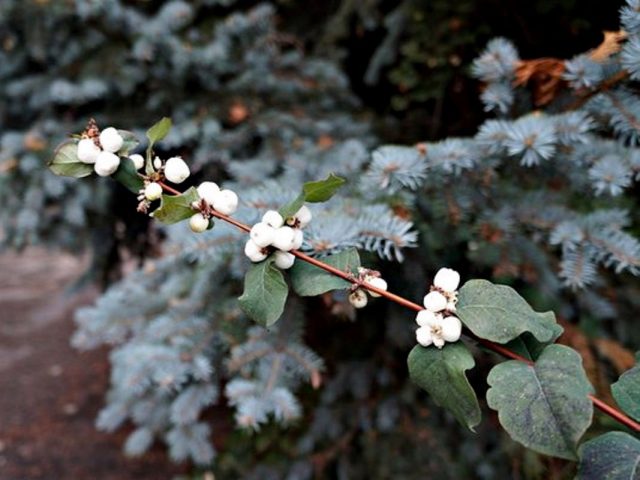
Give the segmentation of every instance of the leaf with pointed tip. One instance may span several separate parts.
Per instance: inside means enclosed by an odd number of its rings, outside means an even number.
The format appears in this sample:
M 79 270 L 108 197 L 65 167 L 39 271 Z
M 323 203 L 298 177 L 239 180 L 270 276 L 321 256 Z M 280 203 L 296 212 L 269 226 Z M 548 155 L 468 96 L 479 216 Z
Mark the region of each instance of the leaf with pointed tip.
M 329 291 L 349 288 L 352 284 L 309 263 L 298 260 L 291 269 L 291 281 L 294 291 L 301 296 L 313 296 L 320 295 Z M 339 253 L 323 258 L 323 262 L 328 264 L 344 272 L 355 273 L 360 265 L 360 259 L 356 249 L 349 249 Z
M 303 186 L 303 192 L 305 197 L 305 201 L 312 203 L 317 203 L 324 202 L 330 199 L 342 185 L 346 183 L 346 180 L 331 173 L 326 179 L 318 181 L 306 182 Z
M 616 401 L 623 411 L 638 421 L 640 421 L 640 354 L 636 354 L 636 365 L 632 368 L 621 375 L 617 382 L 611 385 L 611 390 Z
M 571 348 L 560 345 L 550 345 L 544 349 L 535 364 L 531 365 L 515 360 L 505 362 L 496 366 L 490 371 L 487 381 L 491 387 L 487 392 L 486 396 L 489 407 L 498 411 L 500 423 L 514 440 L 531 449 L 544 454 L 572 460 L 576 459 L 576 444 L 592 422 L 593 405 L 588 396 L 593 391 L 582 366 L 582 360 L 579 354 Z
M 252 265 L 245 276 L 243 293 L 238 299 L 241 308 L 247 315 L 262 326 L 268 327 L 274 324 L 282 315 L 288 294 L 288 287 L 280 270 L 274 266 L 275 257 L 271 256 L 265 260 Z
M 582 444 L 579 450 L 580 458 L 576 480 L 640 480 L 640 441 L 627 433 L 619 432 L 609 432 Z
M 415 384 L 427 391 L 436 403 L 450 411 L 462 425 L 472 430 L 481 421 L 481 412 L 475 392 L 466 378 L 465 371 L 474 367 L 475 363 L 471 354 L 462 342 L 447 344 L 442 348 L 415 346 L 408 356 L 408 365 L 410 377 Z
M 132 160 L 128 157 L 120 158 L 120 164 L 117 170 L 112 176 L 115 180 L 119 182 L 132 192 L 137 193 L 143 188 L 144 184 L 143 180 L 139 175 Z
M 172 120 L 167 117 L 163 117 L 163 118 L 146 131 L 146 135 L 150 143 L 149 148 L 151 148 L 153 144 L 165 138 L 171 129 L 172 125 Z
M 540 342 L 547 343 L 557 336 L 559 330 L 553 312 L 536 313 L 523 298 L 511 287 L 504 285 L 497 285 L 485 280 L 470 280 L 463 285 L 459 292 L 456 312 L 461 321 L 478 337 L 499 343 L 506 343 L 528 331 Z
M 152 213 L 153 218 L 165 224 L 172 224 L 191 217 L 195 213 L 191 205 L 194 202 L 200 200 L 197 191 L 194 187 L 190 187 L 189 189 L 180 195 L 169 195 L 163 194 L 161 198 L 161 206 Z
M 59 145 L 56 150 L 53 157 L 48 164 L 50 170 L 57 175 L 78 178 L 86 177 L 93 173 L 94 169 L 93 164 L 87 164 L 80 161 L 77 156 L 77 142 L 73 140 L 68 140 Z

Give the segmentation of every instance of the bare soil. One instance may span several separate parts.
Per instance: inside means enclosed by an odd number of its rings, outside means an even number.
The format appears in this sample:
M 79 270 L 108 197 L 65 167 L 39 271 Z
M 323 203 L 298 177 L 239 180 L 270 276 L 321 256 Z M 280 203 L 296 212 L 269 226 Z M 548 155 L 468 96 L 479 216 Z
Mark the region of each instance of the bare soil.
M 165 451 L 159 446 L 141 459 L 131 460 L 120 453 L 127 431 L 109 434 L 96 431 L 94 421 L 108 386 L 109 370 L 106 349 L 80 353 L 70 347 L 69 340 L 74 328 L 73 312 L 78 306 L 90 304 L 97 294 L 96 289 L 87 289 L 75 294 L 68 293 L 67 287 L 84 272 L 85 261 L 67 255 L 30 248 L 21 254 L 7 253 L 0 254 L 0 480 L 29 480 L 33 479 L 70 480 L 96 479 L 115 480 L 171 479 L 175 475 L 186 471 L 168 462 Z

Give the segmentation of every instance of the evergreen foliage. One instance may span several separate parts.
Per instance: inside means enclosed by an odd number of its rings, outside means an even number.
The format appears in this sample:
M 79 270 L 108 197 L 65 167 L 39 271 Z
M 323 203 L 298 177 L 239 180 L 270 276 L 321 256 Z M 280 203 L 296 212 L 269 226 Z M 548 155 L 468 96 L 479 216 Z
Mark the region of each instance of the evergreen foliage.
M 640 337 L 627 317 L 635 306 L 640 260 L 634 190 L 639 173 L 640 103 L 633 84 L 640 70 L 640 14 L 634 0 L 620 11 L 628 38 L 603 56 L 591 51 L 562 62 L 562 71 L 553 78 L 563 86 L 541 104 L 539 89 L 522 79 L 524 62 L 508 39 L 493 39 L 470 69 L 485 85 L 480 97 L 487 111 L 497 115 L 481 124 L 475 137 L 380 147 L 337 65 L 304 52 L 275 26 L 275 8 L 269 4 L 235 7 L 233 1 L 165 1 L 159 9 L 114 1 L 63 3 L 43 16 L 39 4 L 8 1 L 0 7 L 0 17 L 9 39 L 0 55 L 0 87 L 8 100 L 0 108 L 0 202 L 5 246 L 44 242 L 74 250 L 102 240 L 105 232 L 122 232 L 122 222 L 113 215 L 120 191 L 101 178 L 80 181 L 54 176 L 42 168 L 49 145 L 82 128 L 90 114 L 102 125 L 121 124 L 141 137 L 153 119 L 170 113 L 176 127 L 153 148 L 166 153 L 184 153 L 197 179 L 220 178 L 241 194 L 241 205 L 234 218 L 252 225 L 267 211 L 295 201 L 301 184 L 337 172 L 349 181 L 339 196 L 316 208 L 301 251 L 321 259 L 359 249 L 368 266 L 379 264 L 393 286 L 414 298 L 428 284 L 425 272 L 450 261 L 466 273 L 484 274 L 540 293 L 530 297 L 535 307 L 551 307 L 569 321 L 590 325 L 597 334 L 617 336 L 636 348 Z M 408 385 L 407 373 L 397 362 L 415 343 L 409 317 L 390 305 L 357 317 L 340 290 L 309 300 L 290 294 L 281 314 L 256 326 L 237 303 L 249 264 L 242 253 L 243 234 L 220 226 L 195 236 L 181 223 L 163 227 L 162 253 L 109 287 L 94 305 L 77 311 L 73 346 L 82 349 L 110 345 L 111 387 L 96 426 L 109 433 L 130 422 L 134 427 L 123 448 L 130 456 L 143 455 L 157 439 L 165 442 L 172 460 L 209 465 L 216 461 L 228 474 L 250 478 L 311 478 L 319 455 L 338 478 L 416 478 L 439 471 L 455 454 L 443 444 L 455 444 L 466 458 L 438 478 L 498 478 L 509 474 L 505 447 L 486 455 L 497 434 L 490 426 L 479 424 L 477 437 L 463 432 L 449 416 L 438 413 L 423 422 L 419 394 Z M 478 336 L 503 343 L 528 340 L 536 367 L 507 362 L 492 369 L 489 405 L 503 413 L 512 403 L 504 391 L 516 367 L 524 386 L 562 383 L 573 403 L 553 403 L 546 425 L 559 446 L 539 445 L 545 441 L 529 437 L 511 411 L 508 432 L 526 445 L 552 455 L 574 459 L 577 443 L 592 417 L 584 396 L 591 390 L 578 359 L 571 357 L 574 383 L 551 376 L 543 369 L 567 347 L 543 347 L 560 333 L 553 315 L 538 314 L 520 297 L 503 302 L 514 310 L 509 332 L 476 330 L 473 322 L 488 323 L 474 308 L 472 281 L 461 290 L 460 320 Z M 477 401 L 464 372 L 474 365 L 464 345 L 428 352 L 442 358 L 453 352 L 459 364 L 451 373 L 468 404 L 453 414 L 470 428 L 478 424 Z M 223 452 L 213 448 L 224 429 L 205 415 L 212 408 L 224 411 L 244 433 Z M 229 460 L 244 455 L 239 445 L 259 440 L 287 457 L 256 462 L 250 450 L 245 465 Z M 580 449 L 581 473 L 600 470 L 592 448 L 596 438 Z M 443 429 L 432 445 L 416 445 L 416 424 Z M 557 418 L 575 404 L 580 423 L 567 437 Z M 452 395 L 424 377 L 419 383 L 441 404 Z M 388 60 L 382 47 L 366 76 L 373 81 Z M 386 19 L 392 42 L 402 20 L 398 9 Z M 603 436 L 600 441 L 624 441 L 637 457 L 637 446 L 632 440 Z M 516 294 L 490 284 L 492 298 Z M 403 458 L 389 459 L 390 452 L 409 446 Z M 60 33 L 59 24 L 77 26 Z M 128 236 L 136 227 L 127 219 Z M 419 452 L 430 448 L 429 461 Z

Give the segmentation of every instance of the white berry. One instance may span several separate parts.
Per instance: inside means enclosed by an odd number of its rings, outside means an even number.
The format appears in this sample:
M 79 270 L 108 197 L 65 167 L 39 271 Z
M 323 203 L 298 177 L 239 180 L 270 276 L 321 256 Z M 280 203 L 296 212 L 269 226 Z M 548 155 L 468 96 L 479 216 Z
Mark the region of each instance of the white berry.
M 304 204 L 298 211 L 295 215 L 296 220 L 297 219 L 300 228 L 304 228 L 308 225 L 312 218 L 312 214 L 309 208 Z
M 261 222 L 256 224 L 251 228 L 250 235 L 255 244 L 262 248 L 266 247 L 271 245 L 274 239 L 275 235 L 275 229 L 266 224 Z
M 200 184 L 197 188 L 197 192 L 200 198 L 204 199 L 209 205 L 213 205 L 214 199 L 216 195 L 220 192 L 220 188 L 216 183 L 207 181 Z
M 86 138 L 80 140 L 77 147 L 77 156 L 80 161 L 84 163 L 91 164 L 95 163 L 98 156 L 101 152 L 101 150 L 95 143 L 92 139 Z
M 263 215 L 262 222 L 274 228 L 281 228 L 284 224 L 284 220 L 280 213 L 274 210 L 269 210 Z
M 350 294 L 348 298 L 350 303 L 356 308 L 360 309 L 366 306 L 368 302 L 367 294 L 363 291 L 365 290 L 357 289 Z
M 262 248 L 255 244 L 250 238 L 245 244 L 244 253 L 251 261 L 255 263 L 263 261 L 267 257 L 267 253 L 264 252 Z
M 296 235 L 294 229 L 287 226 L 283 226 L 275 230 L 275 233 L 272 245 L 279 250 L 288 251 L 292 249 L 294 244 Z
M 187 165 L 181 157 L 172 157 L 166 161 L 164 173 L 166 178 L 171 182 L 177 184 L 181 183 L 189 177 L 190 173 L 189 167 Z
M 146 199 L 150 201 L 158 200 L 162 195 L 162 188 L 160 184 L 155 182 L 151 182 L 145 187 L 144 194 Z
M 129 156 L 130 159 L 133 163 L 136 170 L 140 170 L 144 165 L 145 161 L 143 156 L 139 154 L 133 154 Z
M 284 252 L 279 250 L 274 253 L 275 265 L 279 268 L 283 270 L 290 269 L 293 265 L 295 260 L 295 256 L 288 252 Z
M 162 166 L 162 160 L 157 156 L 156 156 L 153 161 L 153 165 L 155 169 L 156 170 L 160 170 L 160 169 Z
M 445 296 L 439 292 L 435 291 L 432 291 L 425 296 L 423 302 L 426 309 L 435 312 L 439 312 L 445 309 L 447 305 L 447 300 Z
M 423 310 L 417 313 L 416 319 L 416 323 L 421 327 L 431 326 L 437 324 L 442 315 L 434 313 L 428 310 Z
M 416 330 L 416 339 L 419 344 L 424 347 L 430 346 L 433 342 L 433 337 L 431 333 L 431 327 L 427 326 L 422 326 Z
M 458 288 L 460 281 L 460 274 L 456 271 L 452 269 L 446 268 L 441 268 L 436 274 L 433 281 L 433 285 L 438 288 L 446 292 L 452 293 Z
M 95 172 L 100 176 L 108 176 L 114 173 L 118 169 L 120 162 L 119 157 L 113 153 L 104 151 L 98 155 L 94 167 Z
M 234 191 L 224 189 L 226 190 L 221 190 L 214 196 L 212 205 L 215 210 L 225 215 L 229 215 L 233 214 L 236 210 L 238 205 L 238 197 Z
M 380 277 L 368 275 L 369 276 L 365 276 L 364 281 L 372 286 L 386 291 L 388 286 L 386 281 Z M 373 297 L 380 297 L 381 295 L 373 291 L 369 290 L 369 294 Z
M 119 151 L 123 144 L 123 139 L 116 129 L 112 127 L 108 127 L 101 132 L 99 137 L 100 143 L 105 151 L 114 153 Z
M 461 335 L 462 327 L 461 321 L 456 317 L 450 316 L 443 319 L 441 325 L 441 335 L 444 340 L 448 342 L 454 342 L 458 341 Z
M 192 231 L 196 233 L 201 233 L 208 229 L 210 222 L 202 213 L 197 213 L 190 217 L 189 224 Z
M 296 250 L 300 248 L 301 248 L 302 245 L 304 241 L 304 235 L 302 230 L 300 229 L 294 229 L 294 240 L 292 244 L 292 249 Z

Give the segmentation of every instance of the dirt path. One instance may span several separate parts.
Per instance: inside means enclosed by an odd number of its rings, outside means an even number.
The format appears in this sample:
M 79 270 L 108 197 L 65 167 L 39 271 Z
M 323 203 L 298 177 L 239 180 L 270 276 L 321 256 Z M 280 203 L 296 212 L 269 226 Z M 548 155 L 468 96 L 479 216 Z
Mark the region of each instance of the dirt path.
M 159 447 L 140 460 L 127 459 L 120 452 L 126 433 L 108 434 L 97 432 L 94 427 L 94 419 L 103 402 L 109 376 L 106 350 L 80 353 L 69 347 L 69 339 L 73 330 L 72 313 L 77 306 L 91 303 L 97 292 L 89 289 L 71 296 L 63 290 L 84 270 L 83 262 L 72 257 L 33 249 L 21 254 L 7 253 L 0 255 L 0 382 L 0 480 L 29 480 L 33 479 L 70 480 L 98 479 L 117 480 L 169 479 L 182 471 L 167 461 L 164 451 Z

